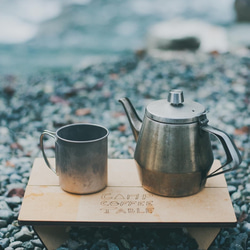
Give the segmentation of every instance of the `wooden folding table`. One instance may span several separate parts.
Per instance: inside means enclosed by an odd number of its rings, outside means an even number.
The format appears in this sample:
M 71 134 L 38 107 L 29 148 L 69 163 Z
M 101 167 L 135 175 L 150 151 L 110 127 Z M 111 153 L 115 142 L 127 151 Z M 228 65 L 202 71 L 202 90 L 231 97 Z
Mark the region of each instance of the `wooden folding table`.
M 188 197 L 176 198 L 161 197 L 148 192 L 143 189 L 140 182 L 135 164 L 133 159 L 108 159 L 108 187 L 98 193 L 87 195 L 78 195 L 67 193 L 60 188 L 58 177 L 46 165 L 42 158 L 36 158 L 31 173 L 23 201 L 18 220 L 21 225 L 32 225 L 35 230 L 42 241 L 49 250 L 55 249 L 67 240 L 69 227 L 72 226 L 107 226 L 119 224 L 158 227 L 186 228 L 190 235 L 196 239 L 200 249 L 206 249 L 210 246 L 222 227 L 235 227 L 237 222 L 228 191 L 226 182 L 223 174 L 212 178 L 208 179 L 205 188 L 197 194 Z M 216 169 L 220 163 L 216 160 L 213 165 L 212 169 Z M 49 159 L 53 165 L 55 159 Z

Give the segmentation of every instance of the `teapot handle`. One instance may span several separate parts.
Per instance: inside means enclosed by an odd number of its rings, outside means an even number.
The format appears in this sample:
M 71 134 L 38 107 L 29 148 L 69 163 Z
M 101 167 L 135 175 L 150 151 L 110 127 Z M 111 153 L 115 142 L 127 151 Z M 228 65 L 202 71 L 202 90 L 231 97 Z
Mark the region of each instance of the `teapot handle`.
M 233 170 L 238 166 L 239 166 L 242 161 L 241 155 L 240 154 L 236 146 L 232 140 L 229 136 L 229 135 L 222 131 L 218 129 L 208 125 L 203 125 L 205 126 L 201 126 L 201 129 L 214 135 L 219 139 L 222 144 L 226 154 L 227 159 L 226 160 L 218 169 L 214 171 L 206 177 L 208 178 Z M 222 171 L 218 172 L 220 170 L 230 163 L 232 163 L 232 167 Z

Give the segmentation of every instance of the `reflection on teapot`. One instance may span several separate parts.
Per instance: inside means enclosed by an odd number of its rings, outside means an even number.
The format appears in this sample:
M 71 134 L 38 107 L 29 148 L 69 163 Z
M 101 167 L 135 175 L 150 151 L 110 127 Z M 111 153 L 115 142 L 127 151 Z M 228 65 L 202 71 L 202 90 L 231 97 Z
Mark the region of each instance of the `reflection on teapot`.
M 236 168 L 242 162 L 240 154 L 234 143 L 226 133 L 216 128 L 209 126 L 205 108 L 200 104 L 196 102 L 184 102 L 184 96 L 182 90 L 171 90 L 168 99 L 154 101 L 148 105 L 142 122 L 128 98 L 123 98 L 119 100 L 123 105 L 137 143 L 134 156 L 142 185 L 146 190 L 159 195 L 173 197 L 178 197 L 191 195 L 200 191 L 205 185 L 207 179 L 216 175 L 221 174 Z M 210 133 L 216 136 L 222 144 L 226 154 L 227 160 L 222 166 L 209 175 L 208 174 L 214 160 L 210 139 Z M 229 164 L 231 167 L 219 172 L 223 168 Z

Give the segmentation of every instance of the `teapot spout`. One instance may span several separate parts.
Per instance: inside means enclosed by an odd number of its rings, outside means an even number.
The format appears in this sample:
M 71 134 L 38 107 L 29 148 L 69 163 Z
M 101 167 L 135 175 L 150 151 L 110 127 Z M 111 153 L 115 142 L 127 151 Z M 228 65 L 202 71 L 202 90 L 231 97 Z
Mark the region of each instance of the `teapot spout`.
M 129 121 L 134 137 L 136 142 L 137 142 L 138 138 L 142 123 L 142 121 L 139 117 L 132 104 L 129 99 L 125 97 L 126 98 L 123 98 L 119 99 L 119 102 L 121 102 L 123 106 Z

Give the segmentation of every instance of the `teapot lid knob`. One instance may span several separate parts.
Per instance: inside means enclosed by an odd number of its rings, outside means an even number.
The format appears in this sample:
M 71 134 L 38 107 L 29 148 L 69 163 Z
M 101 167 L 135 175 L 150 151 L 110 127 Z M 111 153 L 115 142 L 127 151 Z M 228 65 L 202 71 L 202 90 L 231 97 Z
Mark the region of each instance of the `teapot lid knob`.
M 178 89 L 173 89 L 175 90 L 171 90 L 168 96 L 168 102 L 169 102 L 173 105 L 175 106 L 180 105 L 184 102 L 184 98 L 183 91 Z
M 149 104 L 146 109 L 146 115 L 148 118 L 158 122 L 174 124 L 180 124 L 191 123 L 199 121 L 201 117 L 205 115 L 206 110 L 203 105 L 199 104 L 199 103 L 187 100 L 184 106 L 184 95 L 182 90 L 178 89 L 174 89 L 169 92 L 168 99 L 163 99 L 155 101 Z

